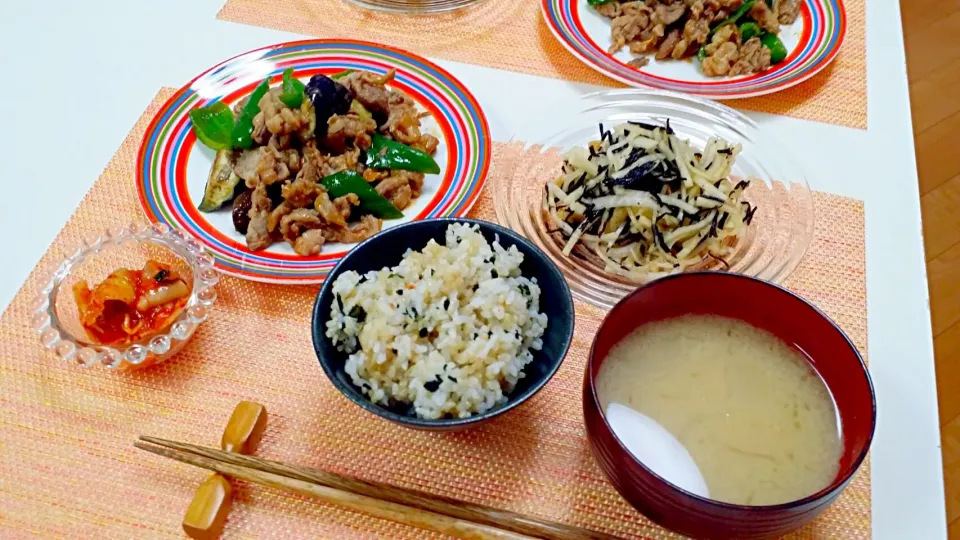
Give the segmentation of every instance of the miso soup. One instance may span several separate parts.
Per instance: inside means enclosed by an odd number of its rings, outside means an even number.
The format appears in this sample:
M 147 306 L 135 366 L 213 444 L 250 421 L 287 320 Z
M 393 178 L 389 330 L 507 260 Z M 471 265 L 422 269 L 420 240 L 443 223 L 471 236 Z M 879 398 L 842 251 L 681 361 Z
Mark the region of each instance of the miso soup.
M 800 351 L 769 333 L 738 320 L 708 315 L 690 315 L 647 324 L 628 335 L 610 351 L 597 376 L 597 393 L 604 411 L 613 403 L 624 405 L 658 423 L 688 450 L 706 484 L 709 499 L 745 505 L 773 505 L 801 499 L 826 487 L 837 476 L 842 447 L 836 408 L 828 388 Z M 615 432 L 632 428 L 628 425 L 612 426 Z

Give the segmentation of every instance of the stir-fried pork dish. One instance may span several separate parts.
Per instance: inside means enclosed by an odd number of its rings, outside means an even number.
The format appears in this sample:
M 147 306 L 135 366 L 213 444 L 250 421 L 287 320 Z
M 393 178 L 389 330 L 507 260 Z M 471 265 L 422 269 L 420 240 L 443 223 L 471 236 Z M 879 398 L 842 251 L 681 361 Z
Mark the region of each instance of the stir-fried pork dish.
M 792 25 L 799 16 L 800 0 L 587 0 L 600 14 L 611 19 L 612 45 L 609 52 L 616 53 L 626 46 L 638 57 L 628 63 L 640 68 L 649 62 L 649 54 L 653 54 L 656 60 L 696 58 L 703 74 L 711 77 L 741 75 L 762 71 L 784 60 L 787 55 L 786 48 L 778 36 L 782 25 Z
M 428 114 L 420 112 L 410 97 L 388 85 L 394 76 L 393 70 L 383 75 L 370 72 L 348 71 L 331 76 L 315 75 L 305 85 L 286 71 L 281 85 L 271 88 L 267 79 L 231 110 L 222 103 L 190 111 L 198 139 L 218 150 L 199 209 L 205 212 L 218 211 L 232 201 L 233 224 L 252 251 L 261 250 L 278 241 L 287 241 L 300 256 L 317 255 L 325 242 L 357 243 L 380 231 L 383 219 L 397 219 L 421 194 L 425 174 L 440 172 L 433 157 L 440 140 L 422 131 L 420 119 Z

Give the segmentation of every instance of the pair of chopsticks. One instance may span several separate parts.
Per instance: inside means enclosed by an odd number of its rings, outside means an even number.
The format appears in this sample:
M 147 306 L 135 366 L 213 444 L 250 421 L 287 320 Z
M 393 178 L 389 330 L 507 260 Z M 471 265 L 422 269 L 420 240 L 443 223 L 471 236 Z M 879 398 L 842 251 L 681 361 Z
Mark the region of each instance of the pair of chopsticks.
M 461 538 L 480 539 L 524 539 L 532 537 L 555 540 L 566 539 L 613 539 L 613 536 L 573 526 L 557 523 L 494 508 L 380 483 L 355 479 L 318 470 L 288 465 L 279 462 L 148 436 L 141 436 L 135 447 L 155 454 L 236 478 L 313 497 L 364 514 Z

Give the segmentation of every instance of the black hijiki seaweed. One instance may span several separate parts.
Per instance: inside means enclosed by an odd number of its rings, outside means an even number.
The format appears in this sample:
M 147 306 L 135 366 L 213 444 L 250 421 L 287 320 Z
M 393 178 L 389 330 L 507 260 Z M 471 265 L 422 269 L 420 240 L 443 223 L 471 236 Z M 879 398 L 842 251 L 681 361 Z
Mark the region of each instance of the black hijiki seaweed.
M 628 124 L 634 125 L 650 131 L 653 131 L 659 127 L 657 126 L 637 121 L 628 121 Z
M 642 232 L 637 232 L 635 233 L 627 233 L 626 235 L 622 235 L 614 242 L 614 247 L 622 247 L 628 244 L 647 239 Z M 640 244 L 641 250 L 645 247 L 642 243 Z
M 712 221 L 710 231 L 709 229 L 708 237 L 713 237 L 718 235 L 718 223 L 720 214 L 718 211 L 714 216 Z
M 582 230 L 583 234 L 589 234 L 589 232 L 599 221 L 603 216 L 603 210 L 589 210 L 586 215 L 584 221 L 579 225 L 578 229 Z
M 744 225 L 750 225 L 751 222 L 758 207 L 750 205 L 750 203 L 746 201 L 742 201 L 742 205 L 743 204 L 747 206 L 747 210 L 744 217 Z
M 599 236 L 604 229 L 609 218 L 612 213 L 606 210 L 600 210 L 599 220 L 593 221 L 585 232 L 588 234 L 594 234 Z
M 584 194 L 585 197 L 594 198 L 605 194 L 604 187 L 604 182 L 598 182 L 593 186 L 585 191 Z
M 669 214 L 661 214 L 655 218 L 652 228 L 654 236 L 654 238 L 657 243 L 665 253 L 670 253 L 670 248 L 666 244 L 662 234 L 659 230 L 658 226 L 659 220 Z
M 734 151 L 730 148 L 722 148 L 724 149 L 719 149 L 718 148 L 717 153 L 727 155 L 731 155 Z
M 729 269 L 730 267 L 729 263 L 724 259 L 715 255 L 712 253 L 708 251 L 707 256 L 718 261 L 723 265 L 725 269 Z
M 628 172 L 625 176 L 616 179 L 612 179 L 609 183 L 611 187 L 616 186 L 621 186 L 630 189 L 639 189 L 644 191 L 659 192 L 662 184 L 659 179 L 650 174 L 656 166 L 656 162 L 649 162 L 638 166 Z
M 630 166 L 642 157 L 646 155 L 647 153 L 645 149 L 638 147 L 639 148 L 634 148 L 628 156 L 624 163 L 623 168 L 626 168 Z
M 613 136 L 611 132 L 604 129 L 603 123 L 599 123 L 600 140 L 601 144 L 605 139 L 609 139 L 609 144 L 614 144 L 613 140 Z
M 622 148 L 614 149 L 613 152 L 615 154 L 619 154 L 631 146 L 628 144 L 626 144 L 621 147 Z
M 587 174 L 586 172 L 583 172 L 578 178 L 571 183 L 567 190 L 567 193 L 571 193 L 577 189 L 585 182 Z
M 733 189 L 733 191 L 737 190 L 742 188 L 745 189 L 750 186 L 750 181 L 748 180 L 742 180 L 736 184 Z
M 660 194 L 665 184 L 673 191 L 678 190 L 683 179 L 675 165 L 662 161 L 656 161 L 643 164 L 632 170 L 625 176 L 610 182 L 611 186 L 621 186 L 628 189 L 639 190 L 655 194 Z

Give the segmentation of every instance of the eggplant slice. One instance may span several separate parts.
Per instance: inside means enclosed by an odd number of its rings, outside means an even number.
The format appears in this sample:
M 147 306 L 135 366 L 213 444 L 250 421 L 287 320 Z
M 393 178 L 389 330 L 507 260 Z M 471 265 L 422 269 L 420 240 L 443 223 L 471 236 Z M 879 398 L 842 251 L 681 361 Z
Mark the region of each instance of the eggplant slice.
M 241 183 L 241 178 L 234 173 L 236 154 L 230 150 L 223 149 L 217 151 L 213 165 L 205 187 L 203 199 L 198 208 L 201 212 L 212 212 L 219 209 L 232 200 L 246 188 Z

